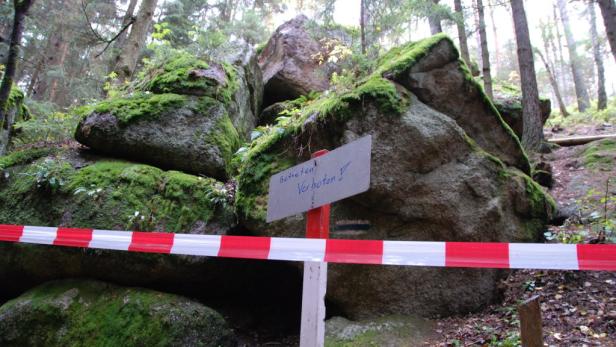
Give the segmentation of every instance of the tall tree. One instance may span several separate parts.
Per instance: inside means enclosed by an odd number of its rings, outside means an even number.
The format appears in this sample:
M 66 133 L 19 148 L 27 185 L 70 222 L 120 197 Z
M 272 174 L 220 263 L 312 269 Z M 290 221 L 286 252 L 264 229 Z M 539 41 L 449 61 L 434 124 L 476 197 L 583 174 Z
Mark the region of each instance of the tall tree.
M 562 23 L 559 18 L 558 13 L 558 6 L 554 4 L 553 9 L 553 13 L 554 25 L 556 36 L 556 42 L 552 41 L 552 45 L 558 49 L 553 52 L 558 52 L 558 57 L 554 60 L 557 61 L 560 73 L 557 73 L 560 77 L 561 86 L 563 86 L 563 92 L 567 91 L 565 87 L 567 82 L 566 79 L 566 72 L 568 69 L 566 66 L 564 57 L 563 48 L 563 41 L 562 34 L 560 28 L 560 23 Z M 564 97 L 566 100 L 570 100 L 567 93 L 565 93 Z M 568 104 L 571 102 L 567 102 Z
M 454 0 L 454 9 L 457 16 L 458 17 L 456 22 L 459 40 L 459 44 L 462 57 L 466 64 L 469 66 L 471 65 L 468 47 L 468 45 L 465 24 L 465 18 L 462 6 L 461 0 Z
M 559 87 L 552 69 L 551 68 L 549 63 L 541 52 L 541 51 L 537 49 L 535 51 L 542 61 L 546 70 L 548 77 L 559 107 L 559 109 L 563 117 L 567 117 L 569 114 L 563 101 L 561 96 Z
M 570 27 L 568 14 L 566 6 L 566 0 L 557 0 L 557 2 L 563 26 L 568 49 L 569 53 L 570 63 L 576 95 L 578 108 L 579 112 L 584 112 L 590 105 L 590 100 L 585 82 L 582 74 L 579 57 L 577 53 L 577 45 Z
M 605 87 L 605 77 L 603 61 L 601 54 L 600 46 L 599 41 L 596 24 L 596 15 L 594 6 L 594 2 L 588 2 L 588 12 L 590 17 L 591 31 L 591 38 L 593 50 L 593 54 L 597 71 L 597 88 L 598 103 L 597 107 L 600 111 L 607 108 L 607 97 Z
M 616 4 L 614 0 L 597 0 L 601 11 L 609 43 L 610 43 L 612 54 L 616 62 Z
M 360 7 L 360 20 L 361 42 L 361 50 L 362 54 L 366 54 L 366 4 L 366 0 L 361 0 Z
M 515 30 L 515 33 L 522 90 L 523 118 L 522 145 L 528 150 L 533 151 L 539 149 L 543 139 L 543 134 L 538 91 L 534 66 L 534 62 L 527 20 L 524 7 L 523 0 L 511 0 L 510 2 Z
M 145 44 L 157 3 L 157 0 L 143 0 L 133 24 L 132 24 L 130 33 L 126 39 L 124 46 L 120 49 L 115 59 L 116 62 L 114 70 L 117 73 L 120 80 L 126 80 L 131 77 L 137 65 L 140 54 Z M 227 4 L 225 16 L 232 12 L 231 5 Z
M 431 0 L 435 6 L 434 5 L 433 9 L 428 17 L 429 24 L 431 33 L 433 35 L 440 33 L 443 31 L 441 23 L 441 16 L 438 10 L 439 0 Z
M 491 22 L 491 26 L 494 39 L 495 47 L 495 68 L 496 72 L 495 75 L 497 75 L 499 71 L 500 67 L 500 49 L 498 31 L 496 27 L 496 22 L 494 16 L 494 9 L 495 3 L 494 5 L 493 0 L 488 0 L 488 5 Z
M 555 48 L 553 50 L 553 32 L 552 27 L 553 23 L 548 19 L 547 23 L 540 22 L 541 36 L 542 36 L 543 46 L 545 53 L 545 57 L 538 48 L 535 51 L 539 56 L 545 67 L 547 74 L 561 113 L 566 118 L 569 114 L 564 103 L 558 82 L 556 78 L 556 74 L 554 64 L 551 60 L 550 51 L 556 56 Z
M 7 62 L 0 88 L 0 157 L 6 153 L 10 141 L 11 131 L 13 125 L 15 113 L 8 109 L 8 104 L 10 92 L 13 85 L 13 81 L 17 68 L 17 61 L 19 54 L 19 47 L 21 43 L 24 27 L 25 17 L 34 0 L 13 0 L 14 11 L 12 31 L 10 36 L 9 51 L 7 57 Z
M 490 64 L 488 47 L 487 38 L 485 27 L 485 22 L 483 0 L 476 0 L 477 9 L 478 13 L 478 29 L 480 40 L 481 49 L 482 67 L 482 71 L 484 84 L 484 88 L 487 95 L 491 98 L 493 98 L 492 83 Z
M 128 30 L 122 30 L 116 38 L 113 44 L 112 52 L 114 58 L 112 58 L 109 64 L 108 73 L 113 71 L 117 62 L 116 59 L 118 59 L 118 54 L 121 52 L 122 48 L 125 44 L 127 37 Z M 126 28 L 131 25 L 132 25 L 135 19 L 134 17 L 134 13 L 138 0 L 130 0 L 126 11 L 123 17 L 122 24 L 122 28 Z

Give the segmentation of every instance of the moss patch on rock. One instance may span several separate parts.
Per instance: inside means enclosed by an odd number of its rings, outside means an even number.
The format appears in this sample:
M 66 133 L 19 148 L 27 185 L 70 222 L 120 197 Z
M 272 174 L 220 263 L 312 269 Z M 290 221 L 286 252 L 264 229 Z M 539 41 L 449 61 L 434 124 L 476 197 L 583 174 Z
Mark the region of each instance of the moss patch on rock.
M 109 229 L 162 230 L 172 232 L 187 232 L 197 224 L 220 223 L 220 227 L 232 225 L 235 218 L 227 199 L 226 191 L 223 184 L 213 179 L 195 176 L 175 171 L 164 171 L 151 166 L 119 161 L 100 161 L 77 170 L 74 169 L 60 158 L 46 158 L 12 173 L 11 177 L 0 187 L 0 223 L 14 224 L 55 225 L 62 223 L 67 226 Z M 42 185 L 39 181 L 39 176 L 48 173 Z M 52 177 L 56 183 L 55 189 L 49 189 Z
M 616 140 L 610 139 L 603 139 L 605 140 L 595 141 L 587 145 L 584 150 L 580 154 L 584 165 L 589 168 L 595 170 L 613 170 L 616 163 Z
M 0 344 L 4 346 L 31 346 L 35 345 L 56 346 L 166 346 L 188 345 L 201 346 L 232 346 L 234 341 L 233 335 L 220 314 L 198 303 L 179 296 L 138 288 L 124 288 L 96 281 L 66 280 L 68 281 L 50 282 L 35 288 L 0 307 Z
M 166 61 L 158 65 L 152 66 L 141 75 L 138 89 L 158 93 L 172 93 L 205 96 L 209 96 L 214 98 L 227 104 L 233 99 L 233 95 L 239 87 L 237 72 L 233 66 L 225 62 L 219 63 L 209 62 L 186 52 L 177 51 Z
M 29 163 L 44 156 L 51 154 L 55 150 L 50 148 L 31 148 L 10 153 L 8 155 L 0 157 L 0 171 L 7 168 L 17 165 Z
M 15 85 L 13 85 L 10 91 L 8 101 L 6 105 L 6 110 L 10 110 L 16 108 L 17 108 L 17 112 L 15 116 L 15 121 L 27 120 L 31 117 L 29 110 L 24 102 L 25 96 L 23 92 Z
M 94 112 L 101 113 L 110 113 L 119 121 L 120 125 L 125 126 L 133 122 L 143 119 L 155 119 L 170 109 L 176 107 L 180 106 L 187 102 L 187 97 L 175 94 L 151 94 L 140 93 L 127 97 L 120 97 L 108 99 L 100 102 L 81 111 L 87 116 Z

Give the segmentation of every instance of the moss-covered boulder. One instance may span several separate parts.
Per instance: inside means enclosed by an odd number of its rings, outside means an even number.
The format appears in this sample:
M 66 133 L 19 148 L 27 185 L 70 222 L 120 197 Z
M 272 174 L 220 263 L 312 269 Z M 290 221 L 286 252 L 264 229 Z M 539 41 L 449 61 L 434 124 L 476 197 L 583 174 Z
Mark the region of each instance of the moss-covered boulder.
M 240 136 L 232 123 L 224 103 L 207 96 L 199 97 L 170 94 L 140 94 L 128 97 L 108 100 L 93 106 L 93 110 L 80 122 L 75 135 L 77 140 L 101 153 L 114 157 L 126 158 L 155 165 L 161 168 L 178 170 L 198 174 L 202 174 L 222 180 L 226 180 L 230 173 L 229 167 L 232 156 L 240 146 Z
M 554 208 L 552 199 L 524 172 L 485 150 L 454 117 L 430 107 L 405 88 L 377 75 L 360 82 L 348 92 L 325 94 L 314 100 L 296 102 L 275 127 L 252 143 L 246 154 L 239 175 L 236 205 L 241 221 L 247 228 L 262 235 L 302 237 L 305 223 L 301 215 L 266 224 L 264 220 L 267 203 L 268 180 L 271 175 L 309 158 L 311 149 L 332 149 L 368 134 L 373 138 L 370 191 L 332 205 L 332 237 L 387 240 L 528 242 L 538 240 Z M 499 298 L 498 281 L 503 273 L 495 270 L 449 269 L 401 267 L 381 267 L 331 264 L 328 280 L 328 298 L 347 315 L 354 318 L 390 314 L 448 315 L 475 310 Z M 511 146 L 518 146 L 515 135 L 511 135 Z M 525 160 L 522 149 L 516 147 L 521 160 Z M 482 91 L 478 89 L 478 98 L 483 99 Z M 361 223 L 362 228 L 352 228 Z
M 31 290 L 17 298 L 6 303 L 0 307 L 0 345 L 5 346 L 175 346 L 235 346 L 235 337 L 220 314 L 201 304 L 183 297 L 139 288 L 121 287 L 102 282 L 81 280 L 67 280 L 46 283 Z
M 228 234 L 235 229 L 236 219 L 233 209 L 232 190 L 216 180 L 174 171 L 166 171 L 146 165 L 103 158 L 86 151 L 55 149 L 31 149 L 0 158 L 0 224 L 7 224 L 105 229 L 176 232 L 192 234 Z M 67 278 L 91 278 L 129 286 L 140 286 L 194 297 L 218 308 L 227 304 L 242 306 L 263 303 L 263 308 L 254 306 L 254 312 L 281 305 L 286 308 L 275 310 L 287 312 L 286 307 L 298 307 L 301 296 L 301 273 L 283 262 L 258 262 L 246 260 L 144 253 L 0 242 L 0 303 L 38 284 L 53 280 Z
M 457 124 L 487 152 L 498 157 L 507 164 L 515 166 L 530 175 L 530 165 L 517 136 L 504 121 L 481 87 L 475 80 L 462 60 L 453 42 L 443 33 L 424 40 L 414 42 L 392 49 L 381 58 L 375 73 L 399 83 L 412 92 L 425 104 L 455 120 Z
M 494 95 L 493 102 L 503 119 L 511 128 L 520 139 L 522 136 L 523 126 L 522 103 L 522 95 L 520 90 L 515 87 L 507 85 L 496 85 L 494 89 Z M 551 104 L 550 99 L 544 98 L 540 98 L 540 107 L 542 124 L 545 124 L 551 113 Z
M 227 194 L 224 184 L 210 178 L 205 178 L 174 171 L 165 171 L 151 166 L 90 156 L 74 150 L 53 151 L 46 149 L 28 149 L 0 158 L 0 165 L 4 178 L 0 184 L 0 224 L 59 225 L 105 229 L 165 230 L 171 232 L 224 233 L 234 225 L 235 218 L 232 208 L 227 202 Z
M 243 60 L 237 57 L 232 63 L 223 61 L 218 62 L 210 58 L 198 58 L 184 52 L 176 52 L 164 63 L 149 65 L 130 87 L 130 91 L 83 109 L 84 117 L 77 127 L 75 136 L 78 141 L 103 154 L 149 163 L 164 169 L 174 169 L 197 174 L 202 174 L 222 180 L 228 179 L 230 175 L 229 165 L 231 158 L 256 125 L 262 91 L 260 70 L 253 55 Z

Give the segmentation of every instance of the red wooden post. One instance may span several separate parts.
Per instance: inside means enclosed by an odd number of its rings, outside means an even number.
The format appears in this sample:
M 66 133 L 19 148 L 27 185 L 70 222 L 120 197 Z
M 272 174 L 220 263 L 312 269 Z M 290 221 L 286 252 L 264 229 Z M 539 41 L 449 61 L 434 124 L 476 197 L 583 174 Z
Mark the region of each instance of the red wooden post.
M 322 347 L 324 344 L 325 326 L 324 322 L 325 316 L 325 307 L 324 300 L 326 291 L 327 277 L 327 263 L 323 262 L 304 262 L 303 294 L 302 295 L 302 316 L 300 336 L 300 347 Z M 317 208 L 307 211 L 306 234 L 306 238 L 318 238 L 327 239 L 329 235 L 330 203 Z M 313 153 L 312 159 L 326 154 L 328 150 L 321 150 Z
M 325 239 L 329 238 L 330 207 L 330 203 L 317 208 L 309 210 L 307 214 L 306 238 L 321 238 Z M 312 154 L 312 158 L 314 158 L 327 154 L 329 150 L 320 150 Z

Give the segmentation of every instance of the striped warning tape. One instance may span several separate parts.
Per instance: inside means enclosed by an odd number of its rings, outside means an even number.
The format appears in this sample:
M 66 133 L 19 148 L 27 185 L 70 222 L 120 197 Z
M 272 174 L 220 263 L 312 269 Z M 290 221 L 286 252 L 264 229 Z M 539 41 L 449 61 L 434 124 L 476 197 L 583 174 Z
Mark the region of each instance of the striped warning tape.
M 141 252 L 203 256 L 295 261 L 321 261 L 339 263 L 450 267 L 532 269 L 587 270 L 599 270 L 616 271 L 616 245 L 592 245 L 468 242 L 432 242 L 284 238 L 179 234 L 156 232 L 138 232 L 11 225 L 0 225 L 0 241 Z

